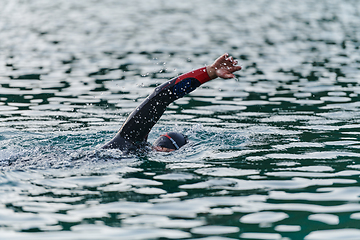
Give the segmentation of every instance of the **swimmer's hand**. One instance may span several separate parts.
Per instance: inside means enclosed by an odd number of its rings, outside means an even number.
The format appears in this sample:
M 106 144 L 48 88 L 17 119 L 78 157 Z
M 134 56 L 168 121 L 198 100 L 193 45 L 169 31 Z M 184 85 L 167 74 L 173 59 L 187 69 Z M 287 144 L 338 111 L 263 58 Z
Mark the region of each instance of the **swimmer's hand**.
M 232 73 L 241 70 L 241 66 L 237 66 L 235 65 L 239 62 L 236 60 L 234 60 L 232 56 L 228 56 L 230 55 L 226 53 L 222 55 L 222 56 L 215 60 L 215 62 L 211 65 L 206 67 L 207 72 L 210 78 L 214 79 L 218 77 L 225 79 L 233 78 L 236 76 Z

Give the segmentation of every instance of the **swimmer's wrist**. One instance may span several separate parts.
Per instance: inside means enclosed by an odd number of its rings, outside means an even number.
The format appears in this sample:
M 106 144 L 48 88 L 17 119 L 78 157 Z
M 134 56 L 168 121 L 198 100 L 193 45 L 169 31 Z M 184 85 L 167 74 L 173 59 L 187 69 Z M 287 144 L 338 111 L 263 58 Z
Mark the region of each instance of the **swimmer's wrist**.
M 206 66 L 206 70 L 208 75 L 210 78 L 210 79 L 214 79 L 218 77 L 216 73 L 216 71 L 215 67 L 211 66 Z

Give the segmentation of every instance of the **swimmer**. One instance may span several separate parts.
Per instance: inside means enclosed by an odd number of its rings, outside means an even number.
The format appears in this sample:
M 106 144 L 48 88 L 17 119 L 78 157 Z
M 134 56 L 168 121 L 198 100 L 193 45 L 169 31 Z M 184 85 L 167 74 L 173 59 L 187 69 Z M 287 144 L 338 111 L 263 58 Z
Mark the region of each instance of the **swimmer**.
M 241 70 L 241 66 L 237 66 L 237 61 L 226 53 L 214 61 L 212 65 L 197 69 L 179 76 L 164 83 L 156 88 L 127 118 L 120 129 L 112 140 L 111 140 L 102 147 L 104 149 L 118 149 L 125 151 L 136 150 L 137 148 L 146 144 L 148 135 L 152 128 L 157 122 L 163 114 L 169 104 L 191 92 L 201 85 L 209 81 L 218 77 L 225 79 L 234 78 L 234 72 Z M 179 149 L 187 143 L 187 138 L 180 133 L 170 132 L 160 136 L 154 143 L 152 148 L 156 151 L 169 152 Z

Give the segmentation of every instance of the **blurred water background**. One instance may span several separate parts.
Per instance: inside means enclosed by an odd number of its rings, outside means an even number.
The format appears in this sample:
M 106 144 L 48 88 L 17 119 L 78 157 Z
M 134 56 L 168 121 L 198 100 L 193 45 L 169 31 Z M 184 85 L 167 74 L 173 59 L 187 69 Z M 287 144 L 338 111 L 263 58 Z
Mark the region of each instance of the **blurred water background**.
M 359 185 L 360 165 L 360 83 L 359 71 L 360 67 L 360 3 L 355 0 L 274 0 L 200 0 L 190 1 L 160 0 L 134 1 L 112 0 L 65 1 L 55 0 L 1 0 L 0 8 L 0 239 L 201 239 L 205 240 L 258 239 L 360 239 L 360 189 Z M 173 77 L 208 64 L 226 51 L 238 59 L 243 67 L 234 80 L 213 80 L 171 105 L 148 137 L 152 142 L 160 133 L 174 129 L 187 134 L 192 143 L 186 149 L 172 153 L 143 153 L 125 156 L 116 150 L 102 151 L 98 148 L 113 136 L 129 113 L 159 84 Z

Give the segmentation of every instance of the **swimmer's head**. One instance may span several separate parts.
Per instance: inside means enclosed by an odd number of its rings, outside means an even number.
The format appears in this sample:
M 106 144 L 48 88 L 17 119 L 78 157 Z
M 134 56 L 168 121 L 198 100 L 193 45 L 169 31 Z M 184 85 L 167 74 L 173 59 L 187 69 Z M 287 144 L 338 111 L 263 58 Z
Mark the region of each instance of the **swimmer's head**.
M 176 150 L 177 150 L 187 143 L 187 138 L 183 134 L 174 132 L 169 132 L 167 133 L 162 135 L 154 142 L 153 146 L 154 150 L 164 152 L 170 152 Z

